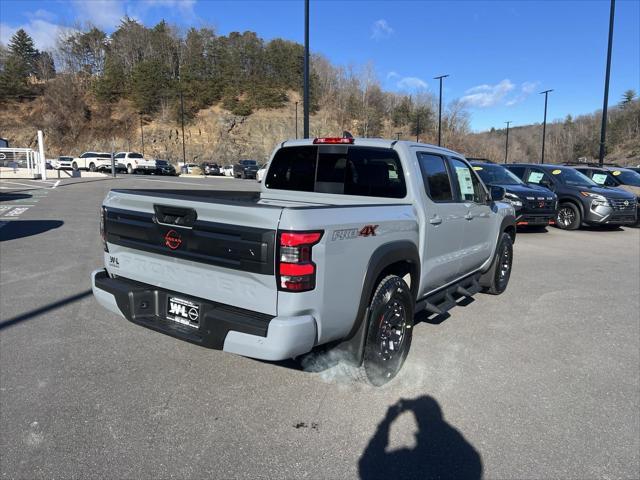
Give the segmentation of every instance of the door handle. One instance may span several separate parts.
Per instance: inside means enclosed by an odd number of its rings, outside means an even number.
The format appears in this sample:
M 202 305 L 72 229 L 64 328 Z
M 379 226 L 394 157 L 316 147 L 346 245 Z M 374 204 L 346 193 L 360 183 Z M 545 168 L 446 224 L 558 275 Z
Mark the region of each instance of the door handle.
M 468 213 L 463 217 L 467 220 L 471 220 L 475 217 L 470 213 Z
M 429 223 L 433 225 L 438 225 L 442 223 L 442 219 L 441 217 L 436 215 L 430 219 L 429 218 Z

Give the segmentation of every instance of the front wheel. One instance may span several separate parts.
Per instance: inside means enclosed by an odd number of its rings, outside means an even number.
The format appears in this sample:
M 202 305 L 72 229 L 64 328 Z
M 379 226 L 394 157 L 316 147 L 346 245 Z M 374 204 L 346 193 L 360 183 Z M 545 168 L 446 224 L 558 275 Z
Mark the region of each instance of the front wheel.
M 485 292 L 494 295 L 498 295 L 502 293 L 506 290 L 511 274 L 513 258 L 513 242 L 509 233 L 503 233 L 499 242 L 489 274 L 489 281 L 485 288 Z
M 76 162 L 74 161 L 72 164 L 72 169 L 74 170 L 78 170 L 78 166 Z
M 375 291 L 369 305 L 369 326 L 366 339 L 362 366 L 360 368 L 361 373 L 359 378 L 372 385 L 379 386 L 386 384 L 397 375 L 404 363 L 409 351 L 412 339 L 414 308 L 413 297 L 409 288 L 403 279 L 395 275 L 390 275 L 382 279 Z
M 131 174 L 135 173 L 134 172 L 133 168 L 131 164 L 128 164 L 127 167 L 127 173 L 131 175 Z
M 556 226 L 564 230 L 575 230 L 580 227 L 582 220 L 580 211 L 577 206 L 571 203 L 564 203 L 559 206 L 556 218 Z
M 89 169 L 91 172 L 95 172 L 96 171 L 96 167 L 94 163 L 90 163 L 89 168 Z

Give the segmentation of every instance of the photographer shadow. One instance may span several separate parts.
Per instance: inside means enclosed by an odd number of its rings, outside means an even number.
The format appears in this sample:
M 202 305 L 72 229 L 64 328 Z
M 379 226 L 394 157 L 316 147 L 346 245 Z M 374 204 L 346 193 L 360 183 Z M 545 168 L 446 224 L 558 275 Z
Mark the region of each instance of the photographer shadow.
M 464 437 L 460 432 L 445 421 L 439 403 L 428 395 L 411 400 L 401 400 L 389 408 L 385 417 L 381 422 L 359 461 L 359 477 L 364 480 L 375 479 L 453 479 L 468 480 L 481 478 L 483 468 L 480 454 Z M 405 448 L 388 452 L 390 427 L 399 415 L 406 411 L 412 412 L 418 426 L 415 449 Z

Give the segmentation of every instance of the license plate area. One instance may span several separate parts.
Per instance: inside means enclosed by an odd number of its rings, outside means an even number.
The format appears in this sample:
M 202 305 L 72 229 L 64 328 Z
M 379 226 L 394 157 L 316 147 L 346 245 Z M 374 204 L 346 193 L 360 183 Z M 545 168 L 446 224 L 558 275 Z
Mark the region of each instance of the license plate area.
M 188 326 L 192 328 L 198 329 L 200 325 L 200 305 L 185 299 L 177 297 L 167 296 L 167 310 L 166 318 L 177 323 Z

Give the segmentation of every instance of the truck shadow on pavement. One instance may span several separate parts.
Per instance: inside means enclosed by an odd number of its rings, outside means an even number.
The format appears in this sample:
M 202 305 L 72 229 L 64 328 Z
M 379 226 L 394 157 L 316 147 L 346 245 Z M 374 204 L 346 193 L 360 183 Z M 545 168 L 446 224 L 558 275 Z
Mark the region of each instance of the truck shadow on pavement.
M 23 193 L 0 193 L 0 202 L 14 201 L 19 200 L 24 200 L 30 198 L 32 198 L 32 195 Z
M 480 454 L 464 437 L 459 431 L 445 421 L 441 408 L 433 397 L 426 395 L 414 399 L 406 400 L 402 399 L 388 409 L 385 417 L 378 426 L 376 431 L 359 460 L 359 477 L 364 480 L 383 479 L 450 479 L 469 480 L 482 478 L 483 467 Z M 392 451 L 386 451 L 389 444 L 390 428 L 393 423 L 404 412 L 410 412 L 414 415 L 418 428 L 415 448 L 404 448 Z
M 5 241 L 18 239 L 34 235 L 37 235 L 62 226 L 64 222 L 59 220 L 11 220 L 0 229 L 0 242 Z

